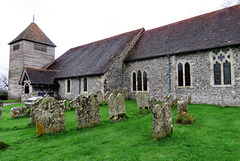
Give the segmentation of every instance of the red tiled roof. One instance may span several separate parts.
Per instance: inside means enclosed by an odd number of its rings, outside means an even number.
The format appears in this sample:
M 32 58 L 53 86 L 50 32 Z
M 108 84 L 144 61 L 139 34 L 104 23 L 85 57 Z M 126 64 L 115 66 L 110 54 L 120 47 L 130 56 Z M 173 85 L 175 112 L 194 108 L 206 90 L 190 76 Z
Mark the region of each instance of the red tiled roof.
M 240 45 L 240 5 L 235 5 L 235 6 L 227 8 L 195 17 L 171 24 L 154 29 L 150 30 L 144 32 L 135 46 L 132 51 L 130 55 L 126 61 L 132 61 L 152 58 L 166 55 L 171 54 L 178 54 L 195 51 L 210 49 L 227 46 L 236 45 Z
M 37 26 L 38 25 L 32 22 L 26 29 L 13 40 L 8 44 L 10 45 L 17 42 L 22 40 L 26 40 L 34 42 L 36 42 L 47 45 L 55 47 L 57 46 L 44 34 L 44 32 Z

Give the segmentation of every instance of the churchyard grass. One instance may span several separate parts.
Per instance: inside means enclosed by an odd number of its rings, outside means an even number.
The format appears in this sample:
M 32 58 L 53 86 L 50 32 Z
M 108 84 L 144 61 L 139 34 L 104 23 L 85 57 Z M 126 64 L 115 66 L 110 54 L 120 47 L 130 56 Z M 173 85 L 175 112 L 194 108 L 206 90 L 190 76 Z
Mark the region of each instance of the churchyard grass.
M 0 100 L 4 103 L 10 103 L 21 102 L 21 100 Z
M 180 125 L 175 122 L 177 115 L 177 109 L 173 106 L 173 134 L 167 137 L 154 141 L 152 138 L 152 114 L 139 115 L 136 100 L 126 101 L 126 111 L 128 118 L 118 122 L 109 122 L 108 106 L 104 104 L 100 108 L 102 124 L 89 128 L 77 129 L 77 118 L 74 110 L 65 112 L 66 126 L 66 131 L 56 134 L 47 134 L 37 138 L 36 129 L 35 125 L 29 125 L 29 115 L 15 119 L 10 119 L 10 107 L 24 106 L 23 104 L 4 106 L 2 120 L 0 126 L 0 140 L 9 145 L 9 148 L 5 150 L 0 150 L 0 160 L 92 160 L 240 160 L 240 107 L 232 107 L 222 108 L 221 106 L 207 105 L 189 105 L 189 113 L 195 116 L 195 125 Z

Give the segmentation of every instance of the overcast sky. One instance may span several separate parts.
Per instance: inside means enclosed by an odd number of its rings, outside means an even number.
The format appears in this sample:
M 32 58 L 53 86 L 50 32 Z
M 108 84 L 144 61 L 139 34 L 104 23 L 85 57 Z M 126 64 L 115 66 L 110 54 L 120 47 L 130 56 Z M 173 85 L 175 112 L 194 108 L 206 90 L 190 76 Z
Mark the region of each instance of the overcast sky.
M 138 29 L 143 27 L 147 30 L 158 27 L 208 12 L 214 11 L 222 8 L 222 4 L 224 0 L 118 0 L 120 1 L 112 0 L 0 0 L 0 19 L 1 23 L 0 28 L 0 72 L 3 72 L 3 69 L 7 69 L 9 64 L 9 47 L 8 43 L 20 34 L 33 20 L 33 14 L 35 10 L 35 22 L 43 31 L 57 46 L 55 52 L 57 58 L 71 48 L 126 32 Z

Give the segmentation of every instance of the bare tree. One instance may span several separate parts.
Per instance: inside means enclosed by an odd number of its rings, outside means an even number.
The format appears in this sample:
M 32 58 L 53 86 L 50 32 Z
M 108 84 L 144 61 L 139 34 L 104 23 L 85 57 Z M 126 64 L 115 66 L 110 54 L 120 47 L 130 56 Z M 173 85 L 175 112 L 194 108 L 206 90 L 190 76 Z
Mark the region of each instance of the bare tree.
M 8 75 L 6 74 L 0 73 L 0 93 L 7 93 L 8 89 Z
M 233 5 L 240 4 L 240 0 L 224 0 L 222 4 L 222 7 L 225 8 Z

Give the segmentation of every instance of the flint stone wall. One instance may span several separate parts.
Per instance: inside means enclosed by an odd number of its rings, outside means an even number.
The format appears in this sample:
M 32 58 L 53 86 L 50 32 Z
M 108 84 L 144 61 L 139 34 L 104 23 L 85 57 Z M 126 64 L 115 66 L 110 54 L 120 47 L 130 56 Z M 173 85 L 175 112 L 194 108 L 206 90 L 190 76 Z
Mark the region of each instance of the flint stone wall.
M 121 120 L 121 119 L 126 117 L 125 103 L 125 99 L 123 95 L 120 92 L 116 97 L 116 95 L 112 93 L 109 98 L 109 113 L 110 121 L 117 121 Z
M 12 119 L 23 116 L 27 115 L 27 107 L 25 106 L 23 107 L 14 107 L 10 109 L 11 119 Z
M 152 115 L 152 121 L 153 127 L 152 136 L 154 140 L 158 140 L 156 139 L 164 137 L 167 135 L 172 133 L 172 112 L 170 104 L 169 105 L 166 101 L 161 107 L 158 103 L 153 110 Z
M 194 52 L 187 54 L 181 54 L 170 56 L 171 78 L 171 93 L 175 96 L 185 96 L 189 93 L 191 93 L 192 103 L 197 104 L 213 104 L 222 105 L 222 92 L 225 87 L 226 91 L 226 97 L 225 101 L 227 106 L 240 106 L 240 70 L 239 66 L 240 62 L 240 47 L 232 48 L 233 54 L 233 62 L 232 67 L 234 73 L 233 84 L 229 86 L 222 87 L 212 86 L 210 83 L 211 79 L 211 75 L 213 71 L 210 61 L 210 52 L 213 50 Z M 135 99 L 136 93 L 132 89 L 132 72 L 134 71 L 137 73 L 138 70 L 147 71 L 148 83 L 148 92 L 149 96 L 154 96 L 158 100 L 163 101 L 164 96 L 168 95 L 168 84 L 169 86 L 168 77 L 169 79 L 168 70 L 168 56 L 164 56 L 158 58 L 138 61 L 126 63 L 125 74 L 125 84 L 123 85 L 130 89 L 131 89 L 130 94 L 131 98 Z M 184 63 L 189 61 L 191 73 L 191 86 L 187 87 L 178 87 L 178 82 L 177 67 L 178 63 Z
M 96 124 L 101 124 L 101 119 L 100 115 L 99 106 L 97 99 L 97 97 L 94 93 L 90 93 L 87 97 L 81 94 L 76 98 L 72 101 L 71 101 L 69 105 L 72 107 L 74 107 L 76 111 L 78 123 L 78 128 L 81 128 L 90 127 Z
M 3 107 L 3 103 L 4 102 L 0 101 L 0 123 L 1 125 L 1 120 Z
M 63 105 L 59 103 L 60 102 L 51 97 L 45 97 L 40 99 L 36 102 L 35 106 L 37 106 L 34 111 L 35 111 L 35 119 L 37 131 L 37 136 L 39 136 L 46 133 L 53 133 L 60 132 L 64 130 L 65 130 L 65 120 L 64 109 Z

